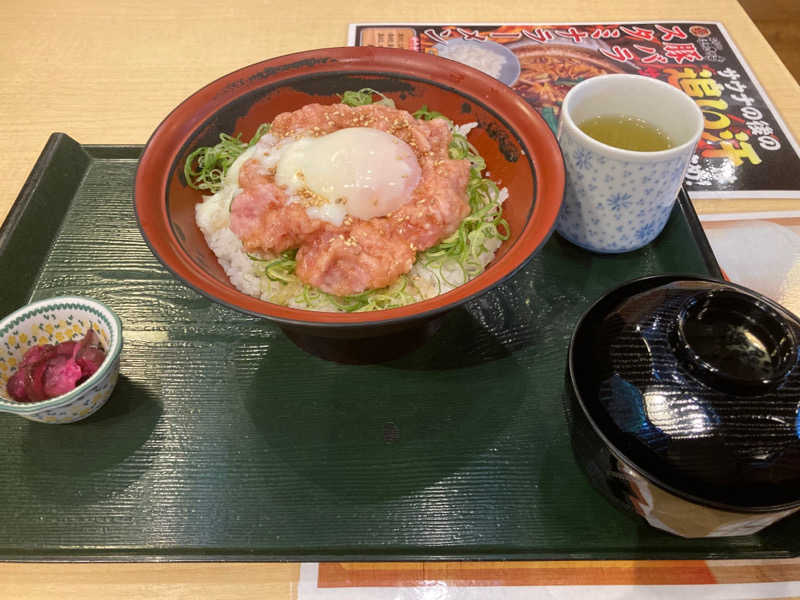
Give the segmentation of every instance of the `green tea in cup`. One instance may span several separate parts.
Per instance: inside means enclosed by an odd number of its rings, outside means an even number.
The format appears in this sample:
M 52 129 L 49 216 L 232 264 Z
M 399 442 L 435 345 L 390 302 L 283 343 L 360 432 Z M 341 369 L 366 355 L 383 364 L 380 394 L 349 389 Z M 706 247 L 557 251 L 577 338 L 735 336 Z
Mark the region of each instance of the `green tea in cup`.
M 704 126 L 704 115 L 694 99 L 668 82 L 641 75 L 611 74 L 591 77 L 572 87 L 562 104 L 557 135 L 565 165 L 566 180 L 563 204 L 556 226 L 561 237 L 587 250 L 600 253 L 618 253 L 636 250 L 653 241 L 666 226 Z
M 671 140 L 662 130 L 645 120 L 640 118 L 624 115 L 598 115 L 590 118 L 579 123 L 578 127 L 585 133 L 596 140 L 608 145 L 627 150 L 649 152 L 667 150 L 673 146 Z

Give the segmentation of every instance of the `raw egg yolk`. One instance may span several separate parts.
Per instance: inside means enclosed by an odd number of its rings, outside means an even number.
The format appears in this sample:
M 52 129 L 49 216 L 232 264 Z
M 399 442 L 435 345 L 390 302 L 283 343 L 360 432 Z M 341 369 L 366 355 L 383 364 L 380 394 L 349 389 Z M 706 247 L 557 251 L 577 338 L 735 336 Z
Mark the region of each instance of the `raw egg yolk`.
M 344 128 L 320 137 L 305 137 L 291 143 L 285 148 L 277 165 L 275 177 L 276 183 L 287 188 L 303 202 L 309 215 L 339 225 L 347 214 L 363 220 L 386 215 L 410 201 L 421 175 L 421 169 L 413 151 L 408 144 L 396 137 L 378 129 L 363 127 Z

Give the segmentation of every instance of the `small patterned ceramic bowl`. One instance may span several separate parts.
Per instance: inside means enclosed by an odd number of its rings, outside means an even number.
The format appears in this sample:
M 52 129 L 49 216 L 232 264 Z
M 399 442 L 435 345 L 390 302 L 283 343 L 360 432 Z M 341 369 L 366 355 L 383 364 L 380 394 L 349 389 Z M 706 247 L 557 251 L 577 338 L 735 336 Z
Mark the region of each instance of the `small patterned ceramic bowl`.
M 47 298 L 24 306 L 0 321 L 0 411 L 15 414 L 30 420 L 45 423 L 69 423 L 83 419 L 97 411 L 109 398 L 118 378 L 120 357 L 122 346 L 122 322 L 111 309 L 96 300 L 72 296 Z M 18 402 L 10 399 L 6 386 L 9 379 L 16 371 L 26 351 L 35 345 L 54 344 L 83 338 L 90 327 L 96 332 L 106 353 L 106 358 L 96 372 L 70 392 L 50 399 L 38 402 Z

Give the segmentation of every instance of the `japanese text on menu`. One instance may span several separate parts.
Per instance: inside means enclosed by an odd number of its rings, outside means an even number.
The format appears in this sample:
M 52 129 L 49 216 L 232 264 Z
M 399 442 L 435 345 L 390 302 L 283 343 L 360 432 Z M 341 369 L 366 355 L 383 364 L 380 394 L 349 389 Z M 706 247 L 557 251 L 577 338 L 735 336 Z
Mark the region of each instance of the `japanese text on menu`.
M 602 73 L 635 73 L 664 80 L 692 97 L 704 113 L 705 130 L 687 174 L 686 182 L 689 192 L 769 190 L 797 190 L 800 198 L 800 180 L 794 175 L 800 171 L 800 161 L 791 138 L 740 60 L 728 36 L 717 23 L 641 23 L 637 24 L 573 24 L 538 26 L 505 25 L 385 26 L 357 26 L 355 43 L 362 45 L 389 46 L 448 56 L 448 46 L 455 40 L 464 40 L 481 49 L 506 48 L 520 64 L 516 80 L 506 82 L 535 106 L 551 127 L 555 130 L 561 101 L 572 86 L 583 79 Z

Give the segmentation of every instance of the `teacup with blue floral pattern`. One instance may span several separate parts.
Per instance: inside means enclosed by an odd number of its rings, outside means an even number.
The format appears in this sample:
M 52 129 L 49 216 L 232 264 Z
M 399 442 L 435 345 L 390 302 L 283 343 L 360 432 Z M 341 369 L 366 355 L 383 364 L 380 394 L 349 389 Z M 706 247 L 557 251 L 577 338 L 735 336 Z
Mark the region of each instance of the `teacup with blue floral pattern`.
M 690 97 L 668 83 L 645 76 L 614 74 L 594 77 L 578 84 L 567 94 L 561 108 L 558 136 L 566 168 L 566 182 L 564 200 L 556 227 L 559 234 L 571 242 L 588 250 L 604 253 L 620 253 L 638 249 L 654 240 L 662 231 L 668 220 L 689 163 L 703 130 L 704 121 L 701 110 Z M 608 145 L 594 139 L 580 129 L 579 124 L 595 116 L 629 116 L 648 122 L 666 134 L 672 142 L 670 149 L 648 152 L 627 150 Z

